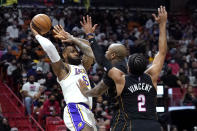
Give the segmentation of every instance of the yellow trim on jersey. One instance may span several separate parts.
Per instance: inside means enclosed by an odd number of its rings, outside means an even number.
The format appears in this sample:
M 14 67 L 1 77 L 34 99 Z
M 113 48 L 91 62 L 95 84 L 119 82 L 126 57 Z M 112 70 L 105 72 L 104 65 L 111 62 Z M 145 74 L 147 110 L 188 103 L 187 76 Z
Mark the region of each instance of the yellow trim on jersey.
M 118 119 L 117 117 L 116 122 L 112 130 L 113 131 L 114 131 L 114 130 L 116 127 L 119 120 L 120 114 L 120 110 L 119 108 Z
M 130 124 L 129 128 L 130 126 L 130 131 L 131 131 L 131 126 L 132 128 L 131 121 L 130 119 Z
M 69 117 L 73 126 L 76 131 L 77 131 L 77 130 L 74 125 L 72 118 L 71 120 L 71 115 L 69 109 L 68 111 L 68 107 L 67 106 L 67 111 L 69 115 Z
M 122 97 L 120 95 L 121 105 L 122 103 L 123 112 L 126 116 L 128 119 L 128 116 L 126 112 L 125 111 L 124 106 L 122 101 Z
M 79 109 L 79 111 L 82 116 L 82 118 L 85 122 L 87 124 L 91 127 L 92 127 L 91 124 L 90 124 L 86 121 L 85 120 L 80 107 L 79 108 L 78 104 L 76 104 L 78 109 Z
M 61 80 L 65 80 L 67 77 L 68 79 L 68 77 L 71 73 L 71 68 L 68 64 L 69 70 L 68 74 L 66 74 L 66 76 Z
M 123 131 L 124 131 L 125 127 L 127 123 L 127 121 L 126 121 L 122 130 Z

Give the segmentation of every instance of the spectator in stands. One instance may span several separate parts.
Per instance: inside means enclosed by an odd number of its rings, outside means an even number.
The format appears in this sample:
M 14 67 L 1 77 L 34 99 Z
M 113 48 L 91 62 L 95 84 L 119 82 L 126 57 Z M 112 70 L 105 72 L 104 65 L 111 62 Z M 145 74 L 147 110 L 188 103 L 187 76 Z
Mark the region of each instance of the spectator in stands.
M 39 47 L 38 49 L 36 45 L 36 47 L 31 46 L 34 44 L 36 43 L 34 43 L 31 41 L 30 40 L 31 43 L 26 44 L 25 48 L 27 56 L 32 60 L 40 58 L 39 57 L 39 55 L 43 55 L 43 54 L 39 52 L 43 52 Z
M 34 75 L 35 77 L 37 73 L 36 72 L 37 67 L 35 62 L 32 62 L 31 64 L 31 68 L 30 66 L 28 71 L 27 69 L 27 76 Z
M 3 118 L 1 123 L 0 124 L 0 131 L 10 131 L 10 129 L 11 129 L 9 124 L 6 118 Z
M 181 82 L 183 85 L 187 85 L 189 83 L 189 79 L 188 76 L 187 76 L 182 68 L 180 68 L 179 77 L 178 78 Z
M 62 99 L 64 102 L 63 95 L 61 88 L 59 84 L 54 84 L 51 88 L 51 92 L 52 92 L 56 99 L 56 101 L 58 101 L 60 105 L 62 103 Z M 64 106 L 63 105 L 63 107 L 64 107 Z
M 7 75 L 10 76 L 12 75 L 13 71 L 17 69 L 16 63 L 16 59 L 14 58 L 9 65 L 7 69 Z
M 36 72 L 36 80 L 39 84 L 44 85 L 46 81 L 45 75 L 43 73 L 43 68 L 41 67 L 37 67 Z
M 4 54 L 2 56 L 0 61 L 2 62 L 0 63 L 5 62 L 11 62 L 13 58 L 14 60 L 15 56 L 12 54 L 12 50 L 11 46 L 8 46 L 7 48 L 7 52 Z
M 14 86 L 18 86 L 17 85 L 22 83 L 22 64 L 18 62 L 16 64 L 17 69 L 16 67 L 16 70 L 13 71 L 12 76 L 14 84 Z
M 35 79 L 34 75 L 30 75 L 27 83 L 25 83 L 22 87 L 22 94 L 24 97 L 24 101 L 27 113 L 29 116 L 32 112 L 31 108 L 33 101 L 34 101 L 38 99 L 43 91 L 43 90 L 44 89 L 40 88 L 40 84 L 36 82 L 35 83 Z
M 172 69 L 171 68 L 167 68 L 167 74 L 166 74 L 161 77 L 161 81 L 163 81 L 163 83 L 169 87 L 174 87 L 172 88 L 177 87 L 181 87 L 182 89 L 182 84 L 180 80 L 178 79 L 176 75 L 172 74 Z
M 172 70 L 172 74 L 174 75 L 178 75 L 180 68 L 179 64 L 177 63 L 175 59 L 172 59 L 168 65 L 168 68 L 169 66 Z
M 45 57 L 41 57 L 40 61 L 37 63 L 37 68 L 40 67 L 42 68 L 42 72 L 45 74 L 49 72 L 50 71 L 50 67 L 49 63 L 45 62 Z
M 186 105 L 193 105 L 197 107 L 197 96 L 195 95 L 197 95 L 194 91 L 192 86 L 190 84 L 187 89 L 187 91 L 184 97 L 183 104 Z
M 52 72 L 48 72 L 46 78 L 45 86 L 47 89 L 45 90 L 50 91 L 52 86 L 57 83 L 57 82 L 54 75 L 53 76 Z
M 45 118 L 44 119 L 48 116 L 59 116 L 61 112 L 60 113 L 61 109 L 60 106 L 57 100 L 56 99 L 54 94 L 50 94 L 48 98 L 49 99 L 45 101 L 43 107 L 42 113 L 40 113 L 44 116 L 41 118 Z
M 26 51 L 26 49 L 23 49 L 23 53 L 21 57 L 21 59 L 17 60 L 24 66 L 22 67 L 26 70 L 28 70 L 30 65 L 31 65 L 31 57 L 29 56 L 25 53 Z
M 13 41 L 17 40 L 19 36 L 19 29 L 17 27 L 17 21 L 13 21 L 13 23 L 11 25 L 7 27 L 6 32 L 8 35 L 7 34 L 8 38 L 9 39 Z

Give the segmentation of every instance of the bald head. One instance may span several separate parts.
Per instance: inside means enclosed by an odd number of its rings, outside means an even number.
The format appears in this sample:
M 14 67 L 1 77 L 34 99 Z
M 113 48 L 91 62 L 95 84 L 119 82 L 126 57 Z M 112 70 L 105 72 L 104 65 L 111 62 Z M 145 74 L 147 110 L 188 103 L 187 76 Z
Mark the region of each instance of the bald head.
M 124 59 L 126 57 L 127 53 L 126 47 L 124 45 L 117 43 L 113 43 L 115 44 L 111 44 L 108 49 L 108 50 L 111 55 L 114 54 L 113 57 L 114 55 L 114 59 Z

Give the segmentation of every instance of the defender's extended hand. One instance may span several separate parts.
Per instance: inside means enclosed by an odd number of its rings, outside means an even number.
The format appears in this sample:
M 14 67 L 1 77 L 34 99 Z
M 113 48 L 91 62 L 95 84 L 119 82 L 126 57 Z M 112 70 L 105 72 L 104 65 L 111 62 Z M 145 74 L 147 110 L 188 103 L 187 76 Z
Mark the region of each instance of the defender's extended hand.
M 97 24 L 95 24 L 92 28 L 92 21 L 91 17 L 87 15 L 85 19 L 85 17 L 83 17 L 83 23 L 81 20 L 80 23 L 82 26 L 86 34 L 93 33 L 94 33 L 95 30 L 97 26 Z

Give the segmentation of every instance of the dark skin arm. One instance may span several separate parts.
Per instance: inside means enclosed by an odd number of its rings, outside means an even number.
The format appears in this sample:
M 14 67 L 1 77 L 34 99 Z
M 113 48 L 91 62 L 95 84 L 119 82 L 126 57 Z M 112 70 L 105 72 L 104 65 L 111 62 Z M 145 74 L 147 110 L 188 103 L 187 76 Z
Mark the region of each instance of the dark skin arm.
M 78 87 L 84 96 L 89 97 L 96 97 L 100 96 L 108 90 L 109 88 L 103 81 L 102 79 L 93 89 L 88 89 L 88 87 L 86 85 L 85 81 L 81 80 L 78 80 L 79 84 L 79 85 L 77 84 Z M 125 78 L 123 73 L 116 68 L 114 68 L 110 70 L 110 75 L 113 79 L 115 82 L 117 94 L 117 96 L 120 96 L 121 92 L 122 93 L 125 83 Z
M 104 83 L 102 79 L 93 89 L 88 89 L 86 85 L 85 81 L 84 81 L 80 79 L 79 81 L 78 79 L 79 85 L 77 83 L 77 85 L 84 96 L 89 97 L 96 97 L 100 96 L 104 93 L 110 88 L 104 84 L 106 83 Z
M 156 55 L 153 61 L 153 62 L 152 66 L 145 71 L 145 73 L 149 74 L 151 76 L 153 84 L 156 89 L 157 85 L 157 82 L 158 78 L 163 66 L 167 51 L 167 45 L 166 30 L 167 14 L 166 9 L 165 11 L 165 7 L 161 6 L 160 7 L 159 9 L 158 7 L 158 15 L 157 17 L 154 13 L 153 15 L 155 19 L 159 24 L 160 33 L 159 36 L 159 51 Z
M 60 59 L 58 62 L 52 63 L 51 64 L 53 70 L 56 76 L 58 77 L 59 81 L 60 81 L 68 74 L 69 70 L 69 66 L 67 64 L 63 63 L 64 62 Z M 32 23 L 30 23 L 30 28 L 34 36 L 39 35 L 40 35 L 34 28 L 32 25 Z
M 125 76 L 123 72 L 118 69 L 114 67 L 111 69 L 110 70 L 108 73 L 108 76 L 113 80 L 114 80 L 116 88 L 117 94 L 117 96 L 120 96 L 124 88 L 125 82 Z

